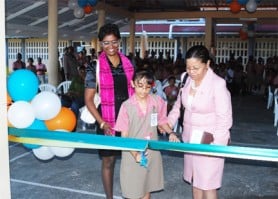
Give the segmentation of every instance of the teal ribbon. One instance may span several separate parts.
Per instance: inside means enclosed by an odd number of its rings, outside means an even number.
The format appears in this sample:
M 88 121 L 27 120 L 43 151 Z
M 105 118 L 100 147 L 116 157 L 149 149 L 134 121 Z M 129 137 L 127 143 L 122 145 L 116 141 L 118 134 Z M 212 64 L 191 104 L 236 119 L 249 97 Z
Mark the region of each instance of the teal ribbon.
M 141 153 L 141 157 L 140 166 L 145 167 L 143 168 L 147 168 L 148 160 L 145 154 L 145 151 L 141 152 L 139 153 Z
M 104 149 L 125 150 L 129 150 L 144 151 L 147 147 L 148 141 L 144 140 L 125 138 L 110 136 L 105 136 L 93 134 L 74 132 L 54 131 L 42 130 L 26 129 L 8 128 L 8 134 L 11 135 L 20 137 L 25 138 L 37 138 L 44 139 L 67 142 L 68 146 L 66 147 L 72 147 L 79 148 L 77 143 L 84 144 L 82 143 L 94 145 L 95 149 Z M 44 145 L 43 143 L 30 143 L 35 144 Z
M 122 150 L 145 151 L 147 148 L 155 150 L 162 150 L 173 151 L 211 156 L 224 157 L 265 161 L 271 161 L 278 162 L 278 149 L 270 149 L 250 147 L 227 146 L 200 144 L 179 143 L 171 142 L 137 139 L 98 135 L 85 133 L 75 132 L 50 131 L 46 130 L 22 129 L 13 128 L 9 128 L 8 131 L 9 135 L 17 137 L 17 142 L 27 143 L 28 139 L 23 142 L 19 138 L 30 138 L 30 144 L 44 145 L 43 140 L 47 140 L 46 144 L 47 143 L 52 146 L 59 146 L 59 142 L 63 146 L 79 148 L 83 148 L 86 143 L 85 147 L 90 146 L 90 148 L 103 149 Z M 31 138 L 39 138 L 37 142 L 36 139 L 31 140 Z

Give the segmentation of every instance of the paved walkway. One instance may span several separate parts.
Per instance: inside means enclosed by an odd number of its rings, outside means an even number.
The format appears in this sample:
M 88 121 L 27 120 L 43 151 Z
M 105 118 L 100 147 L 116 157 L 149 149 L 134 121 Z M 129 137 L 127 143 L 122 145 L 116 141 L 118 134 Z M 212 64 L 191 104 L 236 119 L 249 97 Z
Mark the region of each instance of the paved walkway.
M 59 199 L 63 198 L 72 199 L 96 199 L 105 198 L 102 187 L 100 172 L 100 162 L 96 150 L 76 150 L 74 154 L 64 159 L 55 158 L 49 161 L 44 162 L 36 159 L 30 150 L 17 143 L 10 143 L 10 167 L 12 199 Z M 235 159 L 227 159 L 224 172 L 223 185 L 219 192 L 219 198 L 224 199 L 278 199 L 278 163 L 256 161 Z M 246 96 L 233 98 L 234 118 L 234 124 L 231 132 L 233 145 L 274 148 L 278 148 L 278 138 L 276 135 L 276 128 L 273 127 L 273 114 L 272 110 L 266 110 L 266 100 L 261 96 Z M 183 164 L 183 156 L 181 153 L 164 151 L 163 156 L 165 179 L 165 190 L 152 195 L 152 199 L 192 199 L 191 186 L 184 182 L 182 178 Z M 120 160 L 118 160 L 116 165 L 114 189 L 115 198 L 121 198 L 119 182 L 119 166 Z

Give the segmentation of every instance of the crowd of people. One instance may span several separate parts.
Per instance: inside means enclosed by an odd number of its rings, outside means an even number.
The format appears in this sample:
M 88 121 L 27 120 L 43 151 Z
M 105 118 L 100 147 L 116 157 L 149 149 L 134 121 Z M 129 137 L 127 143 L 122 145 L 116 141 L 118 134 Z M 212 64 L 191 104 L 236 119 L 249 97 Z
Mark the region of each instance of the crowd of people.
M 41 84 L 46 83 L 46 77 L 45 75 L 47 70 L 46 65 L 42 63 L 42 58 L 40 57 L 37 58 L 37 63 L 38 64 L 34 65 L 34 59 L 31 57 L 28 58 L 28 65 L 23 61 L 22 60 L 22 55 L 21 53 L 17 53 L 17 58 L 15 62 L 14 60 L 12 67 L 13 71 L 15 71 L 19 69 L 27 69 L 32 71 L 38 77 L 39 81 Z

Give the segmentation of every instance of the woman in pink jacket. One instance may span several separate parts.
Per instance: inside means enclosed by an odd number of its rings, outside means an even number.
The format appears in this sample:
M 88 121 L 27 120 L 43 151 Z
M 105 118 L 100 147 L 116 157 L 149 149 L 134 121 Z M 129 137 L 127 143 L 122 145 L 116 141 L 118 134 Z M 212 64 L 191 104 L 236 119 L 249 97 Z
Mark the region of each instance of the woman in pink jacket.
M 210 67 L 209 51 L 203 46 L 198 45 L 190 48 L 186 54 L 186 69 L 189 76 L 176 102 L 168 116 L 168 119 L 170 126 L 174 126 L 179 116 L 181 103 L 185 106 L 183 125 L 183 131 L 182 138 L 184 142 L 195 143 L 200 137 L 201 139 L 200 133 L 209 132 L 212 139 L 209 144 L 216 145 L 227 145 L 230 138 L 230 134 L 229 130 L 232 125 L 232 110 L 231 99 L 229 91 L 227 90 L 225 80 L 215 74 Z M 221 187 L 224 165 L 224 158 L 189 154 L 184 154 L 184 180 L 193 185 L 193 199 L 217 199 L 217 189 Z

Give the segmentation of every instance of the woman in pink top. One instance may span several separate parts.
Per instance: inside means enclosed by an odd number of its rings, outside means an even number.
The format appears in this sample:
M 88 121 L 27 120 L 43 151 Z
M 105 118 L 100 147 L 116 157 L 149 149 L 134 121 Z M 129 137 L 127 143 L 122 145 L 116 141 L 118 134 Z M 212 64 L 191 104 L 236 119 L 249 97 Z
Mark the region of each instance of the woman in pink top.
M 190 48 L 186 54 L 186 69 L 189 76 L 185 85 L 181 90 L 181 97 L 180 94 L 168 117 L 169 126 L 174 126 L 180 114 L 180 106 L 181 102 L 185 107 L 182 138 L 184 142 L 196 143 L 197 137 L 201 138 L 200 133 L 209 132 L 212 139 L 209 143 L 213 145 L 227 145 L 230 138 L 230 134 L 229 130 L 232 125 L 232 110 L 231 99 L 229 91 L 227 90 L 225 80 L 215 74 L 210 67 L 209 51 L 203 46 L 198 45 Z M 184 179 L 193 185 L 193 199 L 217 199 L 217 189 L 221 187 L 224 165 L 224 158 L 206 156 L 189 154 L 184 154 Z
M 120 110 L 115 127 L 115 130 L 120 131 L 122 137 L 136 138 L 141 139 L 154 140 L 158 140 L 157 129 L 158 125 L 169 133 L 169 141 L 179 142 L 179 140 L 168 125 L 166 113 L 166 102 L 161 98 L 159 96 L 150 94 L 151 87 L 154 83 L 154 77 L 147 70 L 142 70 L 134 74 L 132 85 L 135 89 L 135 94 L 133 95 L 121 105 Z M 122 156 L 120 172 L 120 181 L 122 192 L 124 198 L 133 198 L 150 199 L 150 192 L 161 190 L 164 188 L 164 184 L 162 160 L 160 152 L 148 149 L 145 154 L 148 160 L 147 165 L 140 165 L 142 154 L 136 151 L 122 151 Z

